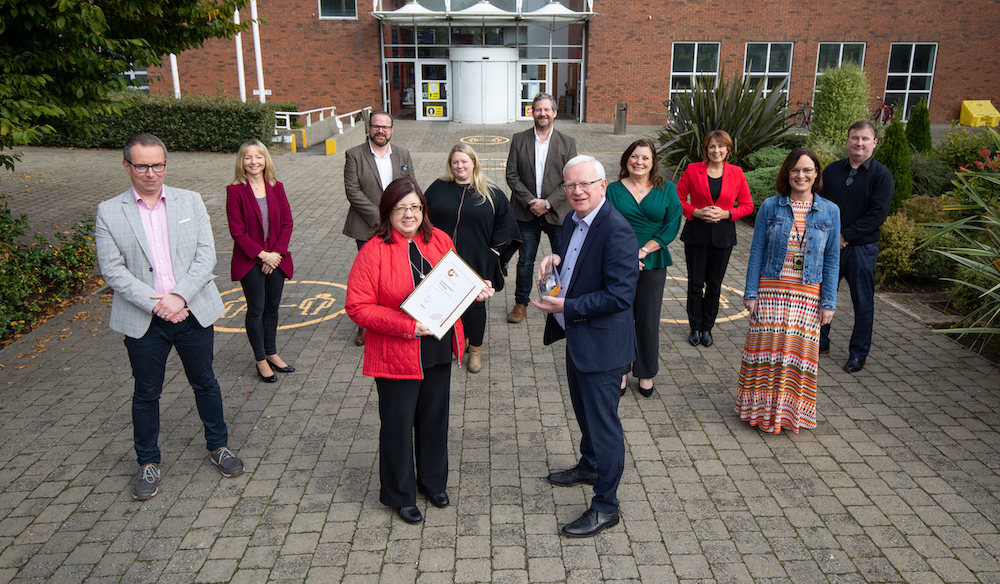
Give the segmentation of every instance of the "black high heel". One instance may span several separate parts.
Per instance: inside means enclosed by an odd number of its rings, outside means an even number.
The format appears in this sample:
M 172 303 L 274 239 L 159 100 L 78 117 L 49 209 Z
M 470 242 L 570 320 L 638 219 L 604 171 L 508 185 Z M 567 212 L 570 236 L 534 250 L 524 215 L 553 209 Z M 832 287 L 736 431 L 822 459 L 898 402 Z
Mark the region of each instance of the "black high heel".
M 277 382 L 277 377 L 272 370 L 272 375 L 268 377 L 263 375 L 259 368 L 255 362 L 255 368 L 257 372 L 260 379 L 261 380 L 266 383 L 273 383 Z
M 284 373 L 291 373 L 295 371 L 294 367 L 290 365 L 287 365 L 283 367 L 276 364 L 268 359 L 267 360 L 268 364 L 270 365 L 273 371 Z

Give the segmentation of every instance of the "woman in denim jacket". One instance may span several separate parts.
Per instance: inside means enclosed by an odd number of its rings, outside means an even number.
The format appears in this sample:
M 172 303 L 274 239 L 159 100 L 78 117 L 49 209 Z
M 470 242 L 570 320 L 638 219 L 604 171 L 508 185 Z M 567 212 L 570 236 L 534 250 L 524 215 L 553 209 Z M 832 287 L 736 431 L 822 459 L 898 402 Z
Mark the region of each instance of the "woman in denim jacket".
M 779 171 L 775 186 L 779 194 L 764 201 L 757 213 L 744 294 L 744 303 L 750 314 L 750 326 L 744 348 L 735 410 L 743 420 L 765 432 L 780 433 L 782 425 L 796 433 L 802 428 L 816 428 L 816 398 L 820 326 L 831 322 L 836 306 L 839 264 L 839 207 L 814 193 L 822 189 L 822 176 L 817 156 L 810 149 L 798 148 L 789 153 Z

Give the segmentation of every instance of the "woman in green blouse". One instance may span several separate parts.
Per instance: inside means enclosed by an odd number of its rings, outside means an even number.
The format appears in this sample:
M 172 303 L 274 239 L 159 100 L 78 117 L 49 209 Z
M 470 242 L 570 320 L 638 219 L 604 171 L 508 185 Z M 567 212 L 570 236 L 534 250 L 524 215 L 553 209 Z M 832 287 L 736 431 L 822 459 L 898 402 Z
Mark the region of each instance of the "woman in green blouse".
M 639 380 L 638 392 L 645 397 L 650 397 L 654 389 L 653 378 L 658 371 L 659 337 L 659 324 L 667 266 L 673 265 L 667 245 L 675 239 L 679 230 L 682 210 L 675 186 L 661 175 L 653 143 L 647 139 L 641 139 L 632 143 L 621 156 L 619 181 L 610 184 L 607 189 L 607 198 L 632 226 L 640 246 L 638 257 L 641 269 L 634 306 L 634 314 L 637 342 L 637 357 L 631 368 L 633 375 Z M 622 377 L 622 395 L 627 389 L 627 376 Z

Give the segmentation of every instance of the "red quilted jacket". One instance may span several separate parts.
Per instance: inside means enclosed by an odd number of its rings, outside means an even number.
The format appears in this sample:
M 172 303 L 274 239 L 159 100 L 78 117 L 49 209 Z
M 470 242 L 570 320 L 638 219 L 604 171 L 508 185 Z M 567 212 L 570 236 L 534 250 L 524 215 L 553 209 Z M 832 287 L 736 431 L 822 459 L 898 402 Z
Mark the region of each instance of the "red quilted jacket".
M 346 312 L 352 320 L 365 330 L 363 375 L 392 379 L 422 379 L 419 338 L 414 336 L 416 321 L 398 307 L 414 289 L 408 253 L 408 242 L 394 231 L 392 243 L 385 243 L 379 238 L 370 239 L 358 253 L 350 271 L 345 306 Z M 430 242 L 424 242 L 420 235 L 413 238 L 423 255 L 433 265 L 450 249 L 455 249 L 452 241 L 443 231 L 434 228 Z M 454 326 L 453 351 L 460 363 L 464 346 L 464 330 L 460 319 Z

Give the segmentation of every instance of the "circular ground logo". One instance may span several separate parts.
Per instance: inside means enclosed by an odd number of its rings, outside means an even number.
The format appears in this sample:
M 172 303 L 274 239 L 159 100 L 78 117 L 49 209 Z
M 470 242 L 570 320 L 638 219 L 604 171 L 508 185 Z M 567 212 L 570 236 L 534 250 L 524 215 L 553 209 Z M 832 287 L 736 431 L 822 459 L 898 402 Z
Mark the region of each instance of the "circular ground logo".
M 279 319 L 279 331 L 317 324 L 345 314 L 344 303 L 346 285 L 326 281 L 286 280 L 283 291 Z M 235 333 L 245 333 L 243 325 L 246 313 L 246 301 L 241 285 L 221 293 L 225 308 L 225 312 L 215 326 L 216 331 Z
M 495 136 L 484 135 L 480 136 L 469 136 L 461 138 L 460 142 L 471 145 L 497 145 L 509 143 L 511 139 L 501 136 Z
M 746 317 L 750 314 L 743 306 L 743 297 L 741 291 L 723 284 L 720 298 L 719 315 L 716 320 L 717 322 L 738 320 Z M 687 301 L 687 278 L 668 276 L 668 284 L 665 288 L 664 302 L 674 301 L 686 306 Z M 681 319 L 661 318 L 661 322 L 680 324 L 688 324 L 688 318 Z M 674 285 L 670 285 L 669 280 L 673 280 Z

